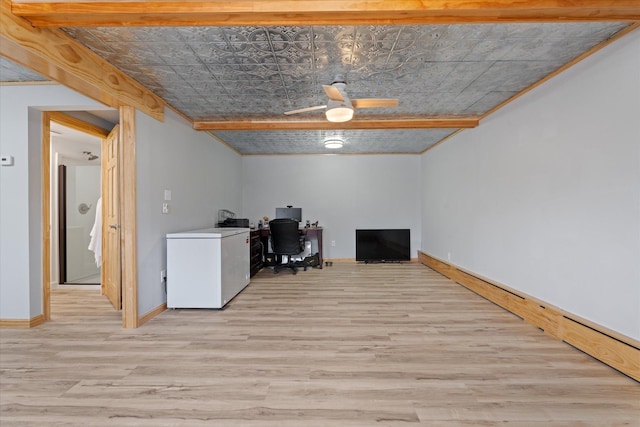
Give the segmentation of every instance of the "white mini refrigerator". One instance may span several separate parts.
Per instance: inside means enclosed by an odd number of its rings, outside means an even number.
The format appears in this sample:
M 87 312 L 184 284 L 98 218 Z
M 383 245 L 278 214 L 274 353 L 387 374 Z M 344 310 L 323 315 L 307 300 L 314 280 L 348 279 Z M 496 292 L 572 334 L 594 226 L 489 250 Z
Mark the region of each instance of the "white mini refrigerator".
M 211 228 L 186 232 L 167 234 L 167 308 L 222 308 L 248 285 L 250 277 L 250 239 L 248 228 Z

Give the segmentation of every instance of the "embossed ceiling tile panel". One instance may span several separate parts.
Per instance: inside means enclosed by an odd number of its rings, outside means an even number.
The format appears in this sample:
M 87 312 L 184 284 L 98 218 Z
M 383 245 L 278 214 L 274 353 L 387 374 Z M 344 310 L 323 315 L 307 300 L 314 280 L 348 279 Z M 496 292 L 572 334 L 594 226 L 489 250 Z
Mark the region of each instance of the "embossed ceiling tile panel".
M 155 51 L 151 49 L 148 44 L 135 42 L 136 43 L 126 43 L 111 44 L 110 47 L 114 54 L 112 61 L 115 61 L 115 64 L 127 64 L 158 65 L 166 65 L 163 59 L 159 57 Z
M 219 65 L 235 64 L 235 62 L 232 50 L 226 42 L 216 42 L 202 43 L 191 43 L 189 46 L 194 53 L 203 63 Z
M 119 55 L 111 47 L 109 43 L 104 41 L 104 39 L 99 32 L 81 29 L 71 28 L 63 28 L 64 31 L 98 55 L 102 57 L 114 65 L 119 64 Z
M 447 114 L 456 114 L 456 112 L 467 112 L 473 105 L 477 104 L 480 100 L 484 98 L 486 94 L 486 90 L 478 90 L 471 88 L 466 88 L 461 92 L 454 96 L 449 95 L 446 109 L 450 112 Z
M 213 79 L 208 79 L 210 80 L 189 81 L 190 86 L 198 93 L 202 94 L 204 96 L 209 98 L 213 97 L 226 96 L 227 92 L 224 87 L 221 83 Z
M 311 67 L 303 65 L 278 65 L 277 69 L 276 71 L 282 74 L 284 83 L 293 85 L 300 81 L 304 81 L 306 85 L 313 82 L 314 77 L 314 73 L 311 71 Z
M 121 70 L 128 74 L 132 78 L 159 96 L 163 96 L 163 95 L 168 93 L 165 88 L 158 80 L 150 69 L 149 72 L 145 72 L 144 69 L 138 70 L 134 70 L 128 71 L 121 68 Z
M 379 49 L 384 52 L 393 52 L 398 53 L 414 47 L 421 34 L 420 33 L 419 27 L 406 26 L 398 27 L 392 27 L 386 26 L 377 35 L 376 39 Z
M 261 66 L 270 71 L 275 72 L 279 72 L 283 66 L 284 67 L 292 66 L 296 64 L 291 58 L 285 57 L 280 55 L 266 54 L 258 57 L 258 61 L 260 62 Z
M 543 77 L 556 69 L 555 65 L 546 62 L 532 61 L 501 61 L 493 64 L 489 70 L 477 78 L 473 82 L 469 87 L 479 91 L 489 92 L 498 90 L 501 91 L 519 91 L 538 81 Z
M 414 25 L 392 26 L 329 26 L 110 28 L 66 29 L 70 34 L 163 97 L 186 115 L 199 120 L 250 117 L 281 117 L 286 110 L 326 104 L 328 98 L 320 86 L 344 78 L 350 98 L 399 98 L 399 108 L 360 109 L 355 113 L 361 117 L 375 117 L 382 114 L 414 115 L 461 114 L 482 114 L 626 26 L 626 23 L 581 23 L 537 24 Z M 351 133 L 347 146 L 354 152 L 378 152 L 389 148 L 388 138 L 377 142 L 375 133 Z M 300 136 L 288 141 L 284 132 L 277 140 L 267 141 L 271 150 L 295 150 L 301 143 L 303 152 L 317 152 L 319 141 L 300 141 Z M 426 135 L 439 135 L 433 130 L 422 130 L 419 139 L 394 134 L 395 147 L 425 147 Z M 243 143 L 250 147 L 263 132 L 248 132 Z M 322 117 L 323 111 L 314 111 L 296 117 Z M 369 142 L 358 139 L 358 135 L 365 135 Z
M 174 85 L 169 88 L 165 88 L 165 95 L 170 97 L 180 99 L 182 104 L 187 105 L 187 99 L 192 100 L 203 98 L 197 91 L 187 84 L 183 84 L 181 85 Z M 175 103 L 171 104 L 176 107 Z
M 315 84 L 313 78 L 313 74 L 301 74 L 299 75 L 282 73 L 272 74 L 265 80 L 274 84 L 278 84 L 283 85 L 286 87 L 292 86 L 300 88 L 305 86 L 313 89 Z M 318 85 L 317 89 L 320 91 L 321 89 Z
M 121 41 L 147 43 L 175 43 L 184 42 L 184 40 L 177 28 L 171 27 L 120 27 L 120 31 L 118 33 L 118 37 Z
M 443 78 L 437 88 L 438 91 L 442 91 L 458 93 L 474 83 L 481 76 L 485 75 L 491 68 L 494 62 L 490 61 L 488 62 L 453 62 L 445 64 L 451 67 L 449 73 Z M 502 76 L 494 76 L 498 81 Z M 442 71 L 446 73 L 446 70 L 440 70 Z
M 245 93 L 250 90 L 254 87 L 259 87 L 264 90 L 275 92 L 275 91 L 282 90 L 281 82 L 277 81 L 274 83 L 263 81 L 255 86 L 246 84 L 246 81 L 228 80 L 220 80 L 220 83 L 228 93 L 233 94 L 237 94 L 239 95 Z
M 311 26 L 306 26 L 302 27 L 295 27 L 295 32 L 289 36 L 290 38 L 298 49 L 309 52 L 315 49 L 318 43 L 326 43 L 335 41 L 335 35 L 344 27 L 336 26 L 331 27 Z
M 246 43 L 251 41 L 251 35 L 257 33 L 264 33 L 266 27 L 258 26 L 248 26 L 244 27 L 221 27 L 225 40 L 230 43 Z
M 304 50 L 300 50 L 308 53 L 312 52 L 316 58 L 324 62 L 327 61 L 334 63 L 339 60 L 343 58 L 349 58 L 352 52 L 350 49 L 341 49 L 339 43 L 333 42 L 327 42 L 324 41 L 320 42 L 315 42 L 313 51 Z
M 472 40 L 483 40 L 489 37 L 496 27 L 505 24 L 467 24 L 463 25 L 441 25 L 435 26 L 435 33 L 428 33 L 428 36 L 439 33 L 439 37 L 434 38 L 454 39 L 461 40 L 461 39 Z
M 348 52 L 366 50 L 370 49 L 373 45 L 373 40 L 370 33 L 367 30 L 367 26 L 362 27 L 344 26 L 333 33 L 333 39 L 341 50 L 346 53 Z
M 147 70 L 148 77 L 154 80 L 158 84 L 163 86 L 169 88 L 168 86 L 175 84 L 180 84 L 184 81 L 178 75 L 172 67 L 167 65 L 156 65 L 152 66 L 141 67 Z
M 455 115 L 460 113 L 454 108 L 460 101 L 460 92 L 457 91 L 453 92 L 439 91 L 433 94 L 426 94 L 422 98 L 415 101 L 417 104 L 414 110 L 423 112 L 423 114 L 432 115 Z M 404 106 L 404 97 L 402 101 Z M 408 98 L 412 100 L 416 98 Z
M 21 66 L 3 57 L 0 57 L 0 82 L 20 82 L 43 81 L 48 81 L 48 79 Z
M 182 40 L 187 43 L 217 43 L 226 44 L 227 40 L 224 34 L 224 29 L 220 27 L 178 27 L 176 30 Z
M 503 24 L 497 24 L 491 25 L 491 32 L 484 38 L 493 39 L 518 39 L 529 40 L 539 38 L 551 31 L 556 24 L 548 24 L 522 23 L 516 24 L 507 23 Z M 562 25 L 574 25 L 572 24 L 559 24 Z
M 629 24 L 623 23 L 616 23 L 612 22 L 606 23 L 568 23 L 533 23 L 511 24 L 497 24 L 492 26 L 492 30 L 488 37 L 494 39 L 520 39 L 529 40 L 536 38 L 544 40 L 553 39 L 581 38 L 590 37 L 603 38 L 613 34 Z
M 327 104 L 326 96 L 310 96 L 308 97 L 291 97 L 296 98 L 289 102 L 284 104 L 280 110 L 276 110 L 275 112 L 283 113 L 286 111 L 304 108 L 312 106 L 318 106 Z M 318 110 L 309 112 L 297 114 L 294 116 L 297 118 L 316 118 L 324 116 L 324 110 Z
M 293 42 L 296 32 L 300 30 L 303 27 L 257 27 L 246 36 L 246 39 L 252 46 L 265 52 L 270 52 L 283 50 L 288 48 L 289 43 Z
M 238 66 L 232 65 L 219 65 L 205 64 L 209 70 L 212 76 L 219 80 L 233 80 L 246 81 L 248 84 L 252 82 L 262 78 L 259 74 L 250 73 L 241 71 Z
M 510 42 L 512 47 L 510 51 L 503 56 L 500 60 L 509 60 L 522 61 L 526 60 L 549 61 L 561 64 L 569 60 L 578 56 L 590 47 L 585 45 L 588 40 L 579 41 L 573 40 L 547 40 L 543 41 L 535 39 L 529 40 L 520 39 Z
M 92 40 L 96 40 L 100 43 L 107 45 L 114 43 L 125 43 L 127 40 L 120 36 L 121 32 L 119 28 L 99 27 L 94 28 L 63 28 L 61 29 L 82 43 L 86 43 L 89 47 L 93 45 Z
M 487 93 L 480 99 L 463 111 L 463 113 L 473 115 L 480 115 L 491 109 L 497 105 L 501 103 L 506 101 L 517 94 L 519 92 L 497 91 Z
M 155 43 L 147 45 L 151 50 L 168 65 L 201 65 L 202 62 L 197 54 L 187 45 L 183 43 Z
M 445 62 L 441 63 L 432 62 L 422 65 L 416 75 L 420 77 L 416 81 L 416 87 L 412 90 L 431 90 L 442 86 L 448 77 L 455 77 L 456 68 L 459 66 L 469 65 L 471 69 L 482 68 L 482 65 L 478 63 L 467 63 Z M 405 87 L 412 91 L 411 85 Z
M 175 73 L 176 80 L 193 81 L 213 81 L 214 79 L 210 71 L 205 65 L 199 63 L 194 65 L 171 65 L 170 69 L 172 69 Z
M 578 38 L 591 38 L 595 40 L 602 40 L 607 39 L 614 35 L 614 34 L 628 26 L 628 23 L 624 22 L 613 23 L 611 22 L 600 22 L 602 23 L 595 22 L 590 25 L 590 27 L 583 26 L 576 30 L 575 37 Z M 564 36 L 562 32 L 563 28 L 559 28 L 556 32 L 556 36 L 560 38 Z
M 347 67 L 339 63 L 337 64 L 330 64 L 325 67 L 316 67 L 314 71 L 315 79 L 318 85 L 318 90 L 322 90 L 320 85 L 328 85 L 337 80 L 345 80 L 349 83 L 360 78 L 356 73 L 348 73 L 348 67 Z
M 505 59 L 513 49 L 513 43 L 507 40 L 480 40 L 472 47 L 464 59 L 466 61 L 492 61 Z
M 429 62 L 430 61 L 463 61 L 469 53 L 477 45 L 479 41 L 474 39 L 464 39 L 460 40 L 454 39 L 441 39 L 432 44 L 431 47 L 420 54 L 408 59 L 409 61 L 416 60 Z
M 434 115 L 446 111 L 451 111 L 451 108 L 446 106 L 457 94 L 453 95 L 453 94 L 442 96 L 440 92 L 436 95 L 435 93 L 415 93 L 413 94 L 403 95 L 399 100 L 399 105 L 394 113 L 405 114 L 419 114 Z
M 280 132 L 254 132 L 234 131 L 232 132 L 227 131 L 223 132 L 216 132 L 213 134 L 243 154 L 277 154 L 295 153 L 310 154 L 319 152 L 318 141 L 322 138 L 319 131 L 314 131 L 304 132 L 300 131 Z
M 187 115 L 192 116 L 203 110 L 202 106 L 196 101 L 192 101 L 188 103 L 178 102 L 174 105 L 172 102 L 170 105 Z
M 419 153 L 441 140 L 455 131 L 450 129 L 441 130 L 437 129 L 421 129 L 417 130 L 361 130 L 339 131 L 281 131 L 255 132 L 235 131 L 211 132 L 217 137 L 221 139 L 243 154 L 332 154 L 395 153 L 399 152 L 410 153 Z M 326 149 L 323 144 L 326 138 L 341 138 L 344 142 L 343 148 L 336 150 Z
M 300 92 L 287 91 L 287 95 L 290 99 L 282 104 L 281 105 L 282 108 L 281 112 L 284 113 L 284 111 L 293 110 L 318 105 L 326 105 L 327 101 L 326 97 L 316 96 L 309 96 L 309 93 L 305 93 L 304 91 Z

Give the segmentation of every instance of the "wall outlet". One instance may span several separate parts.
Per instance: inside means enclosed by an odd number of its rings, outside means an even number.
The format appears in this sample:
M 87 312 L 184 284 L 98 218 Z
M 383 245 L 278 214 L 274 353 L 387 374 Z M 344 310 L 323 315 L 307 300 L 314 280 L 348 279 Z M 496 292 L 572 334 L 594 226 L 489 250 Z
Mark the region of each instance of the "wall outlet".
M 166 270 L 161 270 L 161 283 L 162 283 L 166 282 L 166 278 L 167 278 L 166 274 Z
M 331 246 L 334 247 L 336 246 L 336 241 L 334 240 L 331 241 Z
M 162 206 L 162 213 L 164 214 L 168 214 L 169 212 L 169 204 L 165 202 Z
M 451 253 L 449 252 L 448 251 L 447 256 L 448 261 L 451 261 Z

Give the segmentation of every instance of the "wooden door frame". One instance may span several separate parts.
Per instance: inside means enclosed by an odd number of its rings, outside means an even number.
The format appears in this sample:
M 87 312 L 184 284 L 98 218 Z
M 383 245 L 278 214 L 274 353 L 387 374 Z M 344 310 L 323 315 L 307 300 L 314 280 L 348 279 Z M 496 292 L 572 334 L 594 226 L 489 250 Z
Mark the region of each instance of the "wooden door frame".
M 136 328 L 139 324 L 137 304 L 137 272 L 136 241 L 137 236 L 136 227 L 136 199 L 135 182 L 136 178 L 135 157 L 135 109 L 131 107 L 120 107 L 120 142 L 121 146 L 119 158 L 120 164 L 120 186 L 122 190 L 119 194 L 121 210 L 121 241 L 122 303 L 123 307 L 122 311 L 123 327 L 128 328 Z M 51 320 L 50 286 L 51 264 L 51 222 L 50 218 L 51 202 L 51 131 L 50 122 L 54 122 L 104 139 L 110 132 L 61 112 L 47 111 L 42 114 L 42 266 L 42 291 L 43 313 L 45 321 Z

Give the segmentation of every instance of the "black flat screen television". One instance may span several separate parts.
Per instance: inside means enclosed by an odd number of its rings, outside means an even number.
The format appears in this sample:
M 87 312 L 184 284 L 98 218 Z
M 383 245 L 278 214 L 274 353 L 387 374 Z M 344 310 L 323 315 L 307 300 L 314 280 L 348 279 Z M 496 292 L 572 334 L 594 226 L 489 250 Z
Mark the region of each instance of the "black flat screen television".
M 374 262 L 410 261 L 410 229 L 356 229 L 356 261 Z

